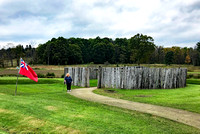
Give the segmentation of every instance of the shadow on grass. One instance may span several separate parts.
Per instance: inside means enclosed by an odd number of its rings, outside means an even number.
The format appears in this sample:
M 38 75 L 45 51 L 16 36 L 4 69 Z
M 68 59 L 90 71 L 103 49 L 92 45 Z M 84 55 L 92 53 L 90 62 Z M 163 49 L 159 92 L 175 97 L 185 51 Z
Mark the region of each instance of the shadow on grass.
M 191 84 L 200 85 L 200 79 L 187 79 L 186 83 L 189 84 Z
M 39 81 L 37 82 L 27 79 L 24 79 L 20 80 L 19 78 L 18 83 L 19 84 L 51 84 L 58 83 L 62 83 L 62 81 L 58 80 L 53 80 L 49 79 L 51 80 L 45 79 L 39 79 Z M 16 84 L 17 78 L 16 80 L 12 79 L 13 80 L 0 80 L 0 85 L 2 85 L 7 84 L 5 85 L 10 84 Z

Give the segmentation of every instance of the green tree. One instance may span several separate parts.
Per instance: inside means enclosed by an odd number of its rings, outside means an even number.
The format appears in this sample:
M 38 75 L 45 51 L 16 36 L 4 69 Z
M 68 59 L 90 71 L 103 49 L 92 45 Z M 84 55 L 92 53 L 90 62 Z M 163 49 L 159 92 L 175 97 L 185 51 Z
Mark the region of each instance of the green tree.
M 165 64 L 168 65 L 172 64 L 174 59 L 174 52 L 172 51 L 170 51 L 166 53 L 165 60 Z
M 192 62 L 194 66 L 200 66 L 200 42 L 198 42 L 195 47 L 193 51 L 192 52 L 191 56 Z
M 93 50 L 93 60 L 95 64 L 101 64 L 105 62 L 105 45 L 107 44 L 103 43 L 98 43 L 94 45 Z
M 153 38 L 149 36 L 141 34 L 138 34 L 136 35 L 129 40 L 129 47 L 131 51 L 131 54 L 130 59 L 133 63 L 137 63 L 138 65 L 142 63 L 147 63 L 149 60 L 151 55 L 154 51 L 155 50 L 155 46 Z
M 18 45 L 18 47 L 17 45 L 15 50 L 17 61 L 17 65 L 19 65 L 19 62 L 21 61 L 19 61 L 21 57 L 22 59 L 25 55 L 24 51 L 25 53 L 23 46 L 22 45 Z
M 125 38 L 116 38 L 114 42 L 114 55 L 113 59 L 115 63 L 128 63 L 129 61 L 129 57 L 130 57 L 129 53 L 128 44 L 128 40 Z
M 160 64 L 164 64 L 165 62 L 165 54 L 164 47 L 162 46 L 156 46 L 155 50 L 152 54 L 150 59 L 150 63 L 155 64 L 155 63 Z
M 4 60 L 6 59 L 6 51 L 3 47 L 0 51 L 0 66 L 4 68 L 5 66 Z
M 95 46 L 94 44 L 93 51 L 93 57 L 94 63 L 101 64 L 102 64 L 107 61 L 110 63 L 113 63 L 114 45 L 111 43 L 109 43 L 107 44 L 103 42 L 99 43 L 98 42 Z
M 172 47 L 172 49 L 174 53 L 174 62 L 173 60 L 174 64 L 184 64 L 185 62 L 185 56 L 186 58 L 184 51 L 185 50 L 179 47 Z
M 69 49 L 68 58 L 68 64 L 82 64 L 83 60 L 82 59 L 82 52 L 79 46 L 75 44 L 69 44 L 69 48 L 68 51 Z
M 46 44 L 39 44 L 37 48 L 36 49 L 36 59 L 35 59 L 37 63 L 41 64 L 45 63 L 46 59 L 45 60 L 46 55 L 45 57 L 45 51 L 48 43 L 44 43 Z
M 68 56 L 70 49 L 69 51 L 69 46 L 68 42 L 65 38 L 61 37 L 59 37 L 55 42 L 55 47 L 52 48 L 54 48 L 53 57 L 53 62 L 59 65 L 67 64 L 68 60 L 67 54 Z
M 13 67 L 13 59 L 16 57 L 15 48 L 8 48 L 6 51 L 6 53 L 7 57 L 6 55 L 7 59 L 9 59 L 11 64 L 11 67 Z
M 196 48 L 199 53 L 200 51 L 200 42 L 199 42 L 196 44 Z
M 52 64 L 56 65 L 60 65 L 67 64 L 68 58 L 67 56 L 69 51 L 68 52 L 69 47 L 68 42 L 65 38 L 61 37 L 60 37 L 57 39 L 53 38 L 49 41 L 43 44 L 40 44 L 36 50 L 39 62 L 40 63 L 45 64 L 45 63 L 49 65 L 51 64 L 52 66 Z

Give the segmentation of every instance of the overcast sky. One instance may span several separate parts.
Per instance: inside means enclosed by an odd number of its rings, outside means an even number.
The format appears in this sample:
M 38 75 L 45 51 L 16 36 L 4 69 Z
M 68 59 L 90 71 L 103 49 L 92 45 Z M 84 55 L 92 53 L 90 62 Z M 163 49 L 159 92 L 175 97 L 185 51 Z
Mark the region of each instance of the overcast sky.
M 188 47 L 194 47 L 199 40 L 200 42 L 200 0 L 0 0 L 0 42 L 1 48 L 8 43 L 14 43 L 15 45 L 20 43 L 24 45 L 32 43 L 36 45 L 40 43 L 44 43 L 54 37 L 62 36 L 66 38 L 74 37 L 89 38 L 101 37 L 118 38 L 124 37 L 129 38 L 138 33 L 145 34 L 154 38 L 156 45 L 167 47 L 175 46 Z

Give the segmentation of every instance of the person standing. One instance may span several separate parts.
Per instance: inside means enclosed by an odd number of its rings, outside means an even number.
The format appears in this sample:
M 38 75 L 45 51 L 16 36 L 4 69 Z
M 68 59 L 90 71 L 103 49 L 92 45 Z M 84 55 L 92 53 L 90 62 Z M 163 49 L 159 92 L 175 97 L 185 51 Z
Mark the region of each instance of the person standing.
M 72 78 L 71 78 L 69 73 L 67 73 L 65 77 L 64 81 L 67 86 L 67 92 L 71 92 L 71 88 Z

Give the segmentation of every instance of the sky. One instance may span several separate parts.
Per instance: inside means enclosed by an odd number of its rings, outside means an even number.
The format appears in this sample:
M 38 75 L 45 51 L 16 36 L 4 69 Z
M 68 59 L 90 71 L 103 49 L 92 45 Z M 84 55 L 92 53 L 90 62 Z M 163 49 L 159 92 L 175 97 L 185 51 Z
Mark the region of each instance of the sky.
M 144 34 L 154 38 L 154 42 L 157 46 L 172 47 L 170 46 L 193 47 L 200 41 L 200 0 L 0 0 L 0 48 L 20 44 L 25 45 L 30 44 L 36 47 L 39 44 L 44 43 L 54 37 L 56 38 L 61 36 L 65 38 L 75 37 L 84 38 L 94 38 L 98 36 L 102 37 L 117 38 L 128 38 L 132 37 L 138 33 Z

